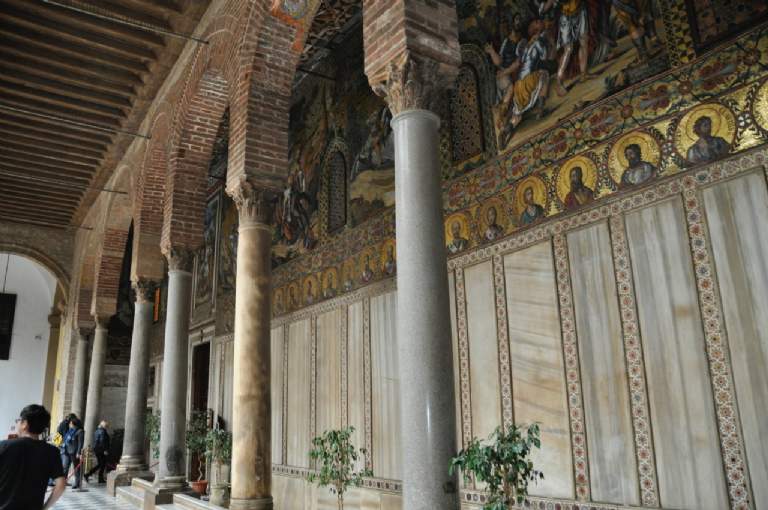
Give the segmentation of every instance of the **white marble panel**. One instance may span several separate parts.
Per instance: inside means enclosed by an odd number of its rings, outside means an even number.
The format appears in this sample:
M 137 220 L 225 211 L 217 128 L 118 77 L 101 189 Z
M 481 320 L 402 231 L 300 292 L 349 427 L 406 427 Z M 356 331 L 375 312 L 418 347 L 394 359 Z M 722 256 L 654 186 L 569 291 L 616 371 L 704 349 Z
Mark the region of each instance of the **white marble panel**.
M 529 489 L 532 495 L 566 498 L 574 498 L 574 487 L 567 397 L 560 324 L 551 242 L 547 241 L 508 255 L 504 257 L 514 410 L 514 419 L 517 424 L 541 423 L 542 448 L 532 455 L 534 464 L 545 473 L 545 479 Z
M 682 509 L 711 510 L 728 508 L 728 500 L 722 466 L 714 407 L 705 349 L 705 343 L 682 203 L 675 199 L 626 215 L 626 224 L 634 275 L 647 378 L 651 419 L 657 462 L 658 479 L 662 506 Z
M 286 463 L 292 466 L 309 467 L 310 431 L 310 397 L 311 355 L 310 320 L 306 319 L 289 325 L 288 370 L 288 405 L 287 428 L 288 449 Z
M 764 174 L 760 172 L 725 182 L 704 191 L 705 203 L 726 326 L 747 460 L 757 510 L 768 509 L 768 458 L 768 335 L 768 317 L 765 306 L 768 301 L 768 236 L 765 229 L 768 224 L 768 196 Z
M 234 341 L 228 341 L 222 345 L 224 352 L 223 381 L 223 394 L 221 415 L 225 422 L 231 424 L 233 412 L 233 388 L 234 366 Z
M 317 413 L 316 434 L 320 435 L 327 430 L 341 428 L 341 399 L 340 378 L 341 374 L 340 357 L 341 310 L 337 308 L 318 316 L 317 321 L 317 374 L 316 407 Z
M 371 312 L 370 317 L 371 329 L 373 434 L 373 469 L 375 476 L 393 479 L 400 479 L 402 471 L 399 437 L 400 433 L 400 415 L 399 374 L 397 354 L 396 324 L 395 319 L 397 301 L 394 291 L 383 295 L 371 298 L 370 302 Z
M 570 233 L 567 238 L 581 371 L 591 493 L 593 501 L 614 503 L 639 504 L 639 491 L 623 345 L 623 341 L 608 225 L 601 223 L 590 227 Z
M 348 310 L 348 394 L 348 415 L 349 425 L 355 429 L 352 435 L 352 442 L 358 448 L 365 447 L 365 392 L 364 365 L 363 302 L 359 301 L 349 305 Z M 363 468 L 364 458 L 359 458 L 355 469 Z
M 283 384 L 284 366 L 283 361 L 284 351 L 283 347 L 284 341 L 284 326 L 271 329 L 271 363 L 270 368 L 271 390 L 271 407 L 272 411 L 271 424 L 271 440 L 272 462 L 276 464 L 282 464 L 283 410 Z
M 502 424 L 501 411 L 501 399 L 498 356 L 498 347 L 492 269 L 492 261 L 488 261 L 466 268 L 464 272 L 465 283 L 469 350 L 469 361 L 472 421 L 472 433 L 474 437 L 485 438 L 497 427 Z

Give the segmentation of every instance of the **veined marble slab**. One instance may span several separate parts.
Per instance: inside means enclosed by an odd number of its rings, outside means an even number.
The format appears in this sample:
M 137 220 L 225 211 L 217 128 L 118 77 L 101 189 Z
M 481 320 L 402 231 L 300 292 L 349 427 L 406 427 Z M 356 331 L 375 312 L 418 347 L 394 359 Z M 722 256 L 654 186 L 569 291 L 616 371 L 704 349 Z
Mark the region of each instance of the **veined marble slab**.
M 500 380 L 499 375 L 498 347 L 492 268 L 492 261 L 488 261 L 466 268 L 464 272 L 466 296 L 470 380 L 472 420 L 472 435 L 484 439 L 497 427 L 502 425 Z
M 270 378 L 271 382 L 271 407 L 272 411 L 271 424 L 271 440 L 272 462 L 276 464 L 282 464 L 283 410 L 283 384 L 284 366 L 283 361 L 284 325 L 271 330 L 270 348 L 271 352 Z
M 720 510 L 729 507 L 723 470 L 704 338 L 683 207 L 678 198 L 628 214 L 625 219 L 634 275 L 641 335 L 646 365 L 650 410 L 657 462 L 658 481 L 662 506 L 690 510 Z
M 292 466 L 303 467 L 309 467 L 310 432 L 310 391 L 311 361 L 310 354 L 311 350 L 310 319 L 305 319 L 289 325 L 288 370 L 287 437 L 288 441 L 287 464 Z
M 760 510 L 768 509 L 768 316 L 766 309 L 768 294 L 768 205 L 765 176 L 760 172 L 722 183 L 703 192 L 723 308 L 747 460 L 756 508 Z
M 317 356 L 316 409 L 317 415 L 316 420 L 317 436 L 328 430 L 341 428 L 341 391 L 340 340 L 342 311 L 337 308 L 317 317 Z
M 603 222 L 590 227 L 572 232 L 567 237 L 581 372 L 592 501 L 614 503 L 639 504 L 639 489 L 628 390 L 628 382 L 624 358 L 623 339 L 608 226 Z
M 372 369 L 373 445 L 373 470 L 375 476 L 397 480 L 402 478 L 402 466 L 400 444 L 400 389 L 395 316 L 397 304 L 395 291 L 371 298 L 370 302 L 371 312 L 370 316 Z
M 530 487 L 531 495 L 567 498 L 574 498 L 574 488 L 567 397 L 560 324 L 551 242 L 547 241 L 505 256 L 504 262 L 514 410 L 514 421 L 518 424 L 541 423 L 542 449 L 534 451 L 532 457 L 535 467 L 545 473 L 545 479 Z
M 353 444 L 358 448 L 365 447 L 365 394 L 364 363 L 363 304 L 362 300 L 349 305 L 348 312 L 348 413 L 349 425 L 355 428 L 352 437 Z M 360 458 L 356 464 L 356 469 L 361 469 L 364 465 L 366 459 Z

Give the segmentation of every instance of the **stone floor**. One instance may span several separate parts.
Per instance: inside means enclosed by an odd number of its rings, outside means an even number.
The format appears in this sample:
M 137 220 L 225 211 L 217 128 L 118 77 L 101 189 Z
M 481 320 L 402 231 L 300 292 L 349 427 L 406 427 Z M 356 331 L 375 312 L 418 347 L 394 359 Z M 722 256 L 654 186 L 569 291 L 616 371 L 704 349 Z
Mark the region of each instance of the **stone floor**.
M 53 508 L 55 510 L 137 510 L 129 504 L 118 501 L 107 494 L 105 485 L 91 485 L 81 492 L 73 490 L 69 487 Z

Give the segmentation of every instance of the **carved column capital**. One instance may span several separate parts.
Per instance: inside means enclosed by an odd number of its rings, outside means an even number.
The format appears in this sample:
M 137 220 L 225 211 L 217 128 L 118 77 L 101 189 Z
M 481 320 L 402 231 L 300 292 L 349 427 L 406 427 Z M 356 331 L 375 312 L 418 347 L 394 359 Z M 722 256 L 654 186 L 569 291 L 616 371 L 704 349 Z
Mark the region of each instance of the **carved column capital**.
M 384 98 L 394 116 L 406 111 L 416 109 L 435 111 L 437 102 L 444 91 L 452 87 L 458 72 L 458 67 L 441 63 L 431 58 L 418 56 L 408 51 L 404 51 L 400 57 L 389 63 L 385 73 L 381 74 L 379 79 L 371 83 L 373 89 L 376 94 Z
M 171 247 L 163 251 L 168 261 L 169 270 L 178 271 L 192 272 L 194 257 L 194 251 L 185 247 Z
M 96 329 L 108 329 L 108 325 L 110 321 L 110 317 L 101 315 L 94 315 L 94 320 L 96 325 Z
M 247 179 L 242 179 L 233 186 L 226 190 L 237 206 L 239 214 L 239 223 L 240 227 L 244 227 L 258 225 L 269 225 L 272 220 L 272 215 L 277 197 L 277 193 L 273 190 L 260 187 L 255 185 Z
M 157 282 L 142 278 L 140 278 L 132 282 L 132 287 L 134 291 L 137 303 L 152 303 L 154 300 L 154 296 L 155 290 L 158 286 Z
M 77 328 L 76 329 L 76 330 L 79 336 L 80 340 L 87 341 L 89 336 L 93 333 L 93 327 L 82 326 Z

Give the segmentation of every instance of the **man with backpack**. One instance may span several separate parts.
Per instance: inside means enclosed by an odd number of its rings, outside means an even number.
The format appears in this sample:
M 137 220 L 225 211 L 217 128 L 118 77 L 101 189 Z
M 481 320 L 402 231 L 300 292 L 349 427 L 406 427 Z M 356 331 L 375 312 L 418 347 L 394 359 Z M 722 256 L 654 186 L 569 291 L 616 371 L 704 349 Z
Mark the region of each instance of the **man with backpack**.
M 108 422 L 104 421 L 101 421 L 94 435 L 93 446 L 93 450 L 97 459 L 97 465 L 84 475 L 86 482 L 89 482 L 89 478 L 94 472 L 98 471 L 98 483 L 106 483 L 105 474 L 105 470 L 107 466 L 107 457 L 109 453 L 110 443 L 110 437 L 107 430 Z
M 72 489 L 80 489 L 82 469 L 81 468 L 82 454 L 84 439 L 84 433 L 81 422 L 77 417 L 70 421 L 69 428 L 64 437 L 64 453 L 65 457 L 64 468 L 66 474 L 69 470 L 70 466 L 74 467 L 75 482 Z

